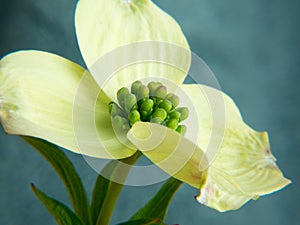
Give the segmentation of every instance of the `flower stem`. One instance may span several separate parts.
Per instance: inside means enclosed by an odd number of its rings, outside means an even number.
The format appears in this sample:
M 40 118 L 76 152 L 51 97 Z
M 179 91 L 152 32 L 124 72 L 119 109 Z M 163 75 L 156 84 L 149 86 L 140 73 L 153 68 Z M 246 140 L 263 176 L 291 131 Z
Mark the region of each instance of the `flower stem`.
M 108 225 L 110 221 L 111 217 L 117 201 L 121 191 L 123 187 L 123 183 L 117 183 L 113 181 L 109 181 L 109 185 L 103 202 L 102 205 L 101 209 L 98 215 L 98 218 L 96 222 L 96 225 Z M 122 174 L 122 177 L 124 183 L 130 171 L 131 167 L 132 166 L 129 166 L 125 168 L 121 166 L 117 166 L 121 164 L 120 162 L 119 164 L 115 166 L 113 171 L 111 171 L 111 178 L 116 175 L 119 176 L 118 174 Z M 141 152 L 137 151 L 134 155 L 126 159 L 118 160 L 129 165 L 133 165 L 139 158 L 142 154 Z

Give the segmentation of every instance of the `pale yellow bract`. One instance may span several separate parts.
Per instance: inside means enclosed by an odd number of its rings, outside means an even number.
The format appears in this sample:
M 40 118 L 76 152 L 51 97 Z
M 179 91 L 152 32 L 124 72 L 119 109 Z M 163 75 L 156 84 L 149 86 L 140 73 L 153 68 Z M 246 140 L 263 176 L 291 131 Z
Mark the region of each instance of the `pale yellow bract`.
M 85 78 L 85 88 L 80 97 L 83 110 L 89 100 L 89 96 L 97 95 L 101 90 L 91 74 L 77 64 L 54 54 L 40 51 L 31 50 L 11 53 L 0 60 L 0 116 L 2 125 L 7 133 L 12 134 L 33 136 L 47 140 L 74 152 L 100 158 L 124 158 L 133 155 L 138 149 L 155 164 L 172 176 L 187 183 L 192 186 L 200 189 L 200 195 L 196 198 L 199 202 L 221 211 L 237 209 L 250 199 L 254 199 L 261 195 L 269 194 L 286 186 L 290 181 L 283 176 L 270 151 L 267 134 L 254 131 L 244 123 L 238 109 L 232 100 L 226 95 L 218 90 L 201 85 L 182 84 L 186 75 L 185 71 L 179 71 L 171 66 L 152 63 L 134 65 L 119 72 L 104 86 L 95 108 L 99 137 L 105 148 L 99 147 L 95 141 L 91 138 L 94 134 L 87 127 L 81 137 L 90 148 L 84 149 L 79 149 L 74 131 L 73 116 L 74 99 L 83 77 Z M 135 0 L 131 1 L 113 0 L 80 0 L 77 6 L 75 19 L 78 42 L 84 59 L 88 67 L 92 66 L 100 57 L 113 50 L 124 45 L 145 41 L 159 41 L 175 45 L 190 50 L 184 35 L 175 20 L 161 10 L 149 0 Z M 127 137 L 135 147 L 126 146 L 120 142 L 116 136 L 112 127 L 108 107 L 108 103 L 114 98 L 118 89 L 140 79 L 154 74 L 158 74 L 163 78 L 177 84 L 189 97 L 197 111 L 199 135 L 198 141 L 195 143 L 176 132 L 160 125 L 141 122 L 136 123 L 128 133 Z M 225 125 L 222 140 L 215 156 L 211 162 L 207 160 L 207 146 L 212 137 L 210 135 L 215 125 L 212 121 L 209 103 L 205 98 L 204 91 L 219 94 L 223 98 L 225 109 Z M 187 68 L 190 62 L 190 57 L 185 57 Z M 156 133 L 164 134 L 163 138 L 154 134 Z M 183 158 L 186 163 L 182 164 Z

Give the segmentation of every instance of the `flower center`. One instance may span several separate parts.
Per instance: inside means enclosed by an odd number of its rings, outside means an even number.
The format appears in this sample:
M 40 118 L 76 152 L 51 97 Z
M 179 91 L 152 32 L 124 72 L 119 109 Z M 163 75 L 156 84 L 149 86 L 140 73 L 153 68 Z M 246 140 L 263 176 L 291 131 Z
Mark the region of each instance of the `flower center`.
M 189 110 L 185 107 L 177 107 L 179 104 L 179 98 L 175 94 L 167 92 L 167 88 L 159 82 L 151 82 L 146 86 L 140 81 L 136 81 L 131 85 L 131 89 L 129 92 L 128 88 L 124 87 L 118 90 L 117 94 L 118 104 L 115 102 L 109 102 L 109 109 L 114 127 L 117 127 L 125 131 L 129 130 L 134 124 L 139 121 L 156 123 L 163 125 L 184 135 L 187 126 L 179 124 L 189 116 Z

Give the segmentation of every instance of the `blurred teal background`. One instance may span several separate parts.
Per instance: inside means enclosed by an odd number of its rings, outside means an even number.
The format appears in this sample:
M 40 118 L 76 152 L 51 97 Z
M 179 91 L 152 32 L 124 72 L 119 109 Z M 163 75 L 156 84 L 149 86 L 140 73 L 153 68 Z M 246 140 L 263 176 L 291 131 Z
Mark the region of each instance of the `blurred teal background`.
M 247 123 L 257 130 L 268 130 L 270 137 L 273 154 L 277 157 L 279 165 L 287 177 L 293 180 L 293 184 L 282 191 L 249 203 L 236 212 L 220 213 L 199 204 L 192 198 L 199 192 L 185 184 L 179 191 L 171 205 L 167 218 L 167 223 L 186 225 L 211 225 L 220 224 L 243 225 L 280 225 L 285 224 L 296 225 L 300 224 L 300 123 L 299 119 L 300 111 L 300 53 L 300 39 L 299 35 L 300 19 L 300 0 L 229 0 L 225 1 L 207 0 L 157 0 L 156 3 L 174 17 L 179 22 L 189 41 L 192 50 L 204 59 L 214 72 L 225 92 L 235 99 Z M 30 190 L 29 183 L 32 182 L 47 193 L 69 204 L 66 194 L 60 181 L 46 161 L 18 137 L 6 135 L 0 127 L 0 225 L 32 225 L 36 224 L 51 225 L 56 223 Z M 83 63 L 76 41 L 73 19 L 76 0 L 21 0 L 0 0 L 0 56 L 19 49 L 38 49 L 53 52 L 68 58 L 82 65 Z M 125 187 L 112 220 L 112 225 L 125 220 L 147 201 L 160 186 L 159 184 L 146 187 Z M 66 151 L 78 170 L 90 195 L 93 183 L 97 175 L 85 162 L 81 156 Z

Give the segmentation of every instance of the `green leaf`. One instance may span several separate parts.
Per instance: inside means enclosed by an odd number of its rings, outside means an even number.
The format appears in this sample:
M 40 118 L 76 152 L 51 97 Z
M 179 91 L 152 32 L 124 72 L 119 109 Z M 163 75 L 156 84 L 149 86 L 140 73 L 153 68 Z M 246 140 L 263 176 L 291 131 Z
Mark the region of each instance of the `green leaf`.
M 92 197 L 91 210 L 93 224 L 100 225 L 105 225 L 109 224 L 110 218 L 113 212 L 114 208 L 127 176 L 130 170 L 130 166 L 125 168 L 121 166 L 121 162 L 129 165 L 133 165 L 138 159 L 142 153 L 138 152 L 132 156 L 128 158 L 120 160 L 113 160 L 108 163 L 103 169 L 98 177 L 94 186 Z M 117 177 L 120 178 L 117 180 L 123 179 L 122 182 L 118 183 L 110 181 Z M 105 174 L 104 178 L 101 174 Z M 110 177 L 112 179 L 106 179 Z
M 53 216 L 59 225 L 84 225 L 82 222 L 68 207 L 54 199 L 48 196 L 35 187 L 34 184 L 30 184 L 32 189 L 35 194 L 45 206 Z
M 71 201 L 74 211 L 78 217 L 82 220 L 85 225 L 92 225 L 91 221 L 90 208 L 87 196 L 84 188 L 80 178 L 71 162 L 66 156 L 59 148 L 52 144 L 46 141 L 40 139 L 29 137 L 22 136 L 22 138 L 37 150 L 52 166 L 60 177 L 63 182 L 70 197 Z
M 126 222 L 118 224 L 119 225 L 164 225 L 164 223 L 162 223 L 160 219 L 156 218 L 154 219 L 148 218 L 144 218 L 146 219 L 142 219 L 131 221 Z
M 142 208 L 134 215 L 131 217 L 129 221 L 133 221 L 145 218 L 158 218 L 162 220 L 163 221 L 164 220 L 170 203 L 179 187 L 181 186 L 182 182 L 174 178 L 170 178 L 160 189 L 152 199 Z

